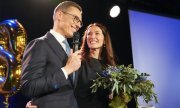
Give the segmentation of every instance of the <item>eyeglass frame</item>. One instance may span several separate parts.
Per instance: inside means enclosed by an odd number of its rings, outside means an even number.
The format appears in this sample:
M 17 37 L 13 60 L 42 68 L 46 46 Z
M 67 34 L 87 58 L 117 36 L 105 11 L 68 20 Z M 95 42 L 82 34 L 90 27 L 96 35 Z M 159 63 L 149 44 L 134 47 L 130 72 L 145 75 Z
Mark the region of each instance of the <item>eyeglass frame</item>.
M 71 16 L 73 16 L 73 22 L 75 23 L 79 23 L 80 21 L 80 25 L 82 28 L 83 24 L 81 20 L 80 20 L 78 16 L 72 14 L 64 11 L 60 11 Z

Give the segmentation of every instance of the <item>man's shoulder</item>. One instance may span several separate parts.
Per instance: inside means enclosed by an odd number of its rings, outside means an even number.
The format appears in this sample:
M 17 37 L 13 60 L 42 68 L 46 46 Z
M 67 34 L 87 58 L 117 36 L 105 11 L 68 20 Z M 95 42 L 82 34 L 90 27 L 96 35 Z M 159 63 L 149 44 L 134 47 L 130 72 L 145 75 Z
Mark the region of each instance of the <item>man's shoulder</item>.
M 47 32 L 46 34 L 42 36 L 35 39 L 33 40 L 41 40 L 39 41 L 44 40 L 45 40 L 53 36 L 52 35 L 50 32 Z
M 39 42 L 37 43 L 41 42 L 40 43 L 44 41 L 45 40 L 49 39 L 51 36 L 49 35 L 53 35 L 52 34 L 48 32 L 44 35 L 34 39 L 29 42 L 30 43 Z
M 43 44 L 47 43 L 45 42 L 46 38 L 46 35 L 39 37 L 32 40 L 28 43 L 27 47 L 30 46 L 37 46 L 38 44 L 38 46 L 42 44 Z

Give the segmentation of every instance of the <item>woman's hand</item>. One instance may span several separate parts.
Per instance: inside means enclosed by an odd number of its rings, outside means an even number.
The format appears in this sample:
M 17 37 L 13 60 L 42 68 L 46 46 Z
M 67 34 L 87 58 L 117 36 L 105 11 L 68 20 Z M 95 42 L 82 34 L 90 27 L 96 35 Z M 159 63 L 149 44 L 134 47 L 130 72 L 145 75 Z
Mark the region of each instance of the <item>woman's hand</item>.
M 32 105 L 32 101 L 30 101 L 26 104 L 26 108 L 37 108 L 37 106 L 36 105 Z

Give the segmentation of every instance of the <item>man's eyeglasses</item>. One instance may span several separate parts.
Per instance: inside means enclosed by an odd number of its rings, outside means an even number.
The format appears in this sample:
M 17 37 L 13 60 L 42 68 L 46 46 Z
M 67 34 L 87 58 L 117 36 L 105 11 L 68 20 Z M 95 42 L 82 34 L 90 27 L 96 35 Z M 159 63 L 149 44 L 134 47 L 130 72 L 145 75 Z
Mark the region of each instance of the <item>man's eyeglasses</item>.
M 64 11 L 61 11 L 64 13 L 69 15 L 73 17 L 73 22 L 76 23 L 80 23 L 80 27 L 84 26 L 83 25 L 82 21 L 75 15 L 69 13 Z

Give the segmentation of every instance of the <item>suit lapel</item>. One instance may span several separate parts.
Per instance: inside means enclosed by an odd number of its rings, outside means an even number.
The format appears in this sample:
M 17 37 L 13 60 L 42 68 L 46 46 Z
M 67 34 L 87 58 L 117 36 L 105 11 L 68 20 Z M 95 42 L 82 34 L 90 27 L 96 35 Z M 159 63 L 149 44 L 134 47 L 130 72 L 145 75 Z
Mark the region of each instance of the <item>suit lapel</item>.
M 68 57 L 62 46 L 60 44 L 51 33 L 48 32 L 46 35 L 47 39 L 47 42 L 52 49 L 57 55 L 59 59 L 62 59 L 62 57 L 68 58 Z

